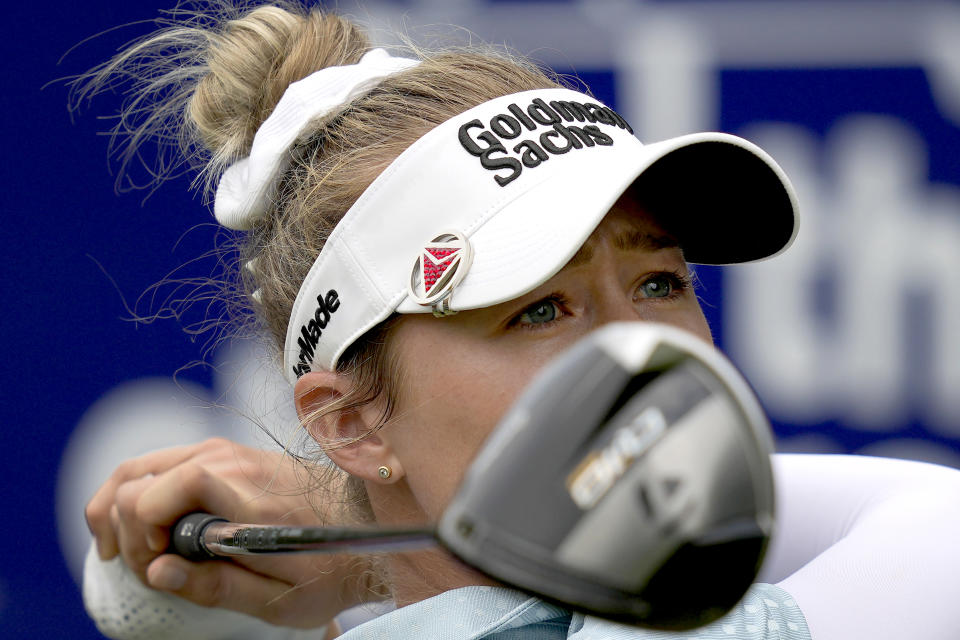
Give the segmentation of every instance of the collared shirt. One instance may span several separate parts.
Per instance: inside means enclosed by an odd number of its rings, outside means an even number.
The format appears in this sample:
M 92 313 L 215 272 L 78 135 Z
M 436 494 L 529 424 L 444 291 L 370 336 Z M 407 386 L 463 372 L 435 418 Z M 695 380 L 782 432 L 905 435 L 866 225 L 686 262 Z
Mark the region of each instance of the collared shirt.
M 452 590 L 381 616 L 352 629 L 340 636 L 340 640 L 391 640 L 395 639 L 438 640 L 769 640 L 812 640 L 803 614 L 788 593 L 773 585 L 755 584 L 740 603 L 724 617 L 708 626 L 685 632 L 653 631 L 611 622 L 567 610 L 522 593 L 507 588 L 474 586 Z

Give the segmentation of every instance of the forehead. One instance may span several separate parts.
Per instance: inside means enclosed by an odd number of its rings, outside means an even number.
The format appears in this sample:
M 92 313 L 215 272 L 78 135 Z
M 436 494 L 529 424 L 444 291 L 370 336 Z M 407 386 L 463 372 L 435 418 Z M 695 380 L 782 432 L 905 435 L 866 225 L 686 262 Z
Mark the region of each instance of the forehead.
M 649 212 L 636 199 L 626 194 L 619 199 L 565 267 L 577 266 L 589 262 L 592 258 L 596 244 L 604 240 L 609 241 L 613 247 L 626 251 L 640 251 L 653 252 L 673 248 L 680 249 L 677 238 L 665 230 Z

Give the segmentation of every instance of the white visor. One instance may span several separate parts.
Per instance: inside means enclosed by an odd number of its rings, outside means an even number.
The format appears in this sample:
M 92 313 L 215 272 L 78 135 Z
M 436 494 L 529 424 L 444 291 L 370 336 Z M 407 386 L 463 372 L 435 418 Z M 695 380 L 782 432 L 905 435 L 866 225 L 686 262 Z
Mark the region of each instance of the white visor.
M 555 275 L 579 249 L 617 200 L 632 184 L 645 206 L 678 241 L 688 261 L 705 265 L 751 262 L 778 254 L 789 246 L 797 232 L 796 193 L 780 167 L 762 150 L 739 137 L 718 133 L 698 133 L 643 146 L 624 119 L 588 95 L 565 89 L 543 89 L 508 95 L 486 102 L 439 125 L 408 148 L 377 177 L 336 226 L 302 285 L 293 308 L 284 351 L 284 370 L 291 383 L 310 370 L 333 370 L 344 351 L 363 334 L 395 312 L 440 314 L 490 306 L 522 296 Z

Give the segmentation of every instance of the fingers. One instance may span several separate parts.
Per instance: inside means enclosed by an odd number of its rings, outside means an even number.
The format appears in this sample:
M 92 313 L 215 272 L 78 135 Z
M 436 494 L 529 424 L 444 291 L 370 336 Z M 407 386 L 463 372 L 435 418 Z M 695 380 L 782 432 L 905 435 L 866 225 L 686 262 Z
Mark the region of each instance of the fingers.
M 157 478 L 145 488 L 137 503 L 137 517 L 142 521 L 167 535 L 168 528 L 184 515 L 196 511 L 204 511 L 222 516 L 228 519 L 239 519 L 242 509 L 247 502 L 239 493 L 226 482 L 199 464 L 188 462 L 178 466 Z
M 242 503 L 241 497 L 224 482 L 196 463 L 188 460 L 159 475 L 151 475 L 125 482 L 117 488 L 115 502 L 110 515 L 111 526 L 123 561 L 143 582 L 147 582 L 146 568 L 156 557 L 165 552 L 169 544 L 169 529 L 181 516 L 194 511 L 206 511 L 219 514 L 238 512 Z
M 85 513 L 88 525 L 95 538 L 99 555 L 102 560 L 109 560 L 121 552 L 118 533 L 110 514 L 117 501 L 118 491 L 126 484 L 151 475 L 159 476 L 189 462 L 204 463 L 211 469 L 232 469 L 234 475 L 241 470 L 244 455 L 253 457 L 252 461 L 246 461 L 247 466 L 256 467 L 257 456 L 253 454 L 253 450 L 221 438 L 214 438 L 196 444 L 171 448 L 154 452 L 126 461 L 120 465 L 94 495 L 86 507 Z M 151 536 L 152 546 L 157 551 L 166 538 L 166 530 L 155 530 Z M 195 509 L 202 505 L 190 504 L 189 509 Z M 230 474 L 221 470 L 221 474 L 230 478 Z
M 193 445 L 162 450 L 126 461 L 117 468 L 104 485 L 100 487 L 86 507 L 85 514 L 88 525 L 95 538 L 99 555 L 102 560 L 108 560 L 116 556 L 120 551 L 118 539 L 110 517 L 111 510 L 115 505 L 117 491 L 123 484 L 150 474 L 161 473 L 183 462 L 195 454 L 198 445 Z
M 168 554 L 157 557 L 146 570 L 147 584 L 153 588 L 170 592 L 204 607 L 218 607 L 242 612 L 281 626 L 308 628 L 327 623 L 343 606 L 336 603 L 325 602 L 309 589 L 247 570 L 228 562 L 192 563 L 178 556 Z
M 197 604 L 240 611 L 281 625 L 305 628 L 326 623 L 342 609 L 360 602 L 362 591 L 348 564 L 331 556 L 324 559 L 239 558 L 233 562 L 213 562 L 194 564 L 167 552 L 170 528 L 183 516 L 194 511 L 207 511 L 238 522 L 292 521 L 315 525 L 317 518 L 302 493 L 292 490 L 299 486 L 299 468 L 283 453 L 256 450 L 220 438 L 201 443 L 156 452 L 122 463 L 87 505 L 87 518 L 101 558 L 107 561 L 119 554 L 125 563 L 146 585 L 178 595 Z
M 115 503 L 110 511 L 110 524 L 125 564 L 144 580 L 147 565 L 166 548 L 166 535 L 164 531 L 143 521 L 138 514 L 138 505 L 142 495 L 158 479 L 154 476 L 148 475 L 122 484 L 117 489 Z

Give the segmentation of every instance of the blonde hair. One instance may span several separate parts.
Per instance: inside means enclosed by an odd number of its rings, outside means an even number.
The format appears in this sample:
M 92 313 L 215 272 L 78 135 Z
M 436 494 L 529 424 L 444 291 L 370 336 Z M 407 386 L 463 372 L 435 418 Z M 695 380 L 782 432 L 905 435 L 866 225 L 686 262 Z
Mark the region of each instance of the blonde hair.
M 76 81 L 74 103 L 114 86 L 118 79 L 132 79 L 129 97 L 115 129 L 123 165 L 138 157 L 140 145 L 152 137 L 176 144 L 176 156 L 155 169 L 159 179 L 185 162 L 198 171 L 208 192 L 225 167 L 248 154 L 255 132 L 276 105 L 288 85 L 324 67 L 357 63 L 371 45 L 366 35 L 347 19 L 287 1 L 261 5 L 215 0 L 195 8 L 177 7 L 164 22 L 164 28 L 124 49 L 116 57 Z M 420 65 L 392 76 L 336 114 L 314 123 L 292 148 L 293 163 L 282 179 L 270 214 L 240 240 L 243 262 L 256 257 L 255 273 L 239 273 L 246 294 L 259 289 L 255 311 L 264 328 L 281 350 L 298 289 L 335 225 L 380 172 L 407 147 L 438 124 L 492 98 L 526 90 L 559 86 L 558 80 L 530 62 L 493 49 L 476 47 L 427 53 L 411 47 L 411 53 L 423 59 Z M 385 410 L 377 428 L 387 420 L 393 403 L 397 365 L 389 356 L 388 342 L 391 319 L 351 346 L 338 363 L 337 371 L 353 377 L 353 390 L 320 412 L 327 412 L 380 400 Z

